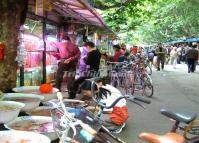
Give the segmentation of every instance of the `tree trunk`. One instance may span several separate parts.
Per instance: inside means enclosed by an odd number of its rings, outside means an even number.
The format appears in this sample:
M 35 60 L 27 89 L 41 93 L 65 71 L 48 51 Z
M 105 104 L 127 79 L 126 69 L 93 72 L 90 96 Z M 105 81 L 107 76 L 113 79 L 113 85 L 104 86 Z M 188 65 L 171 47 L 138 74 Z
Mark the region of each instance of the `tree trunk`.
M 0 61 L 0 90 L 4 92 L 10 92 L 12 88 L 16 86 L 17 72 L 17 63 L 15 60 L 17 54 L 17 50 L 19 33 L 20 25 L 23 24 L 24 20 L 21 16 L 25 16 L 24 13 L 24 9 L 27 8 L 27 1 L 29 0 L 1 0 L 0 3 L 0 42 L 4 43 L 5 46 L 4 51 L 4 57 L 3 61 Z

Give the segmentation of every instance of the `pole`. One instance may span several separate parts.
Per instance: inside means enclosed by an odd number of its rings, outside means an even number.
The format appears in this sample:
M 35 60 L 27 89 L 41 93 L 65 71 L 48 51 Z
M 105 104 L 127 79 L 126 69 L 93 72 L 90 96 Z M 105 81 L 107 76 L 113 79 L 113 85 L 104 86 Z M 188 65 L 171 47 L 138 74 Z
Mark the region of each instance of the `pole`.
M 43 78 L 42 83 L 46 83 L 46 43 L 45 39 L 46 31 L 46 20 L 47 14 L 45 11 L 44 15 L 45 15 L 43 19 L 43 42 L 44 46 L 43 55 L 43 69 L 42 67 L 43 71 Z
M 24 86 L 24 66 L 22 65 L 18 68 L 20 68 L 20 86 Z
M 17 53 L 19 69 L 19 77 L 20 75 L 19 79 L 20 77 L 19 82 L 20 86 L 24 86 L 24 54 L 25 50 L 24 41 L 23 42 L 24 38 L 24 28 L 22 25 L 20 28 L 20 37 L 19 42 L 20 40 L 20 46 L 17 48 L 19 48 Z

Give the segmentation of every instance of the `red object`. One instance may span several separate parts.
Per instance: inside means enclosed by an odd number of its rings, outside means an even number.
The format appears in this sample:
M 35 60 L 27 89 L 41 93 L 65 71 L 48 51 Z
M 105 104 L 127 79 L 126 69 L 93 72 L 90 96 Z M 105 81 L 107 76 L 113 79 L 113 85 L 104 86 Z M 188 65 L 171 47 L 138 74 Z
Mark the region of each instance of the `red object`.
M 121 50 L 115 52 L 115 54 L 113 58 L 114 62 L 118 62 L 119 61 L 119 57 L 123 55 L 124 55 L 124 54 L 123 50 L 119 49 Z
M 53 89 L 52 85 L 50 84 L 45 83 L 47 84 L 42 84 L 39 89 L 40 93 L 52 93 Z
M 135 56 L 137 53 L 137 48 L 135 47 L 133 47 L 131 52 L 133 53 L 131 54 Z
M 64 33 L 60 33 L 59 39 L 60 38 L 64 38 L 65 33 L 64 35 Z
M 125 123 L 128 118 L 128 110 L 126 106 L 122 107 L 113 107 L 113 110 L 111 114 L 110 113 L 110 118 L 112 122 L 118 125 L 120 125 L 124 123 Z
M 4 51 L 5 45 L 4 44 L 0 42 L 0 62 L 2 62 L 4 57 Z

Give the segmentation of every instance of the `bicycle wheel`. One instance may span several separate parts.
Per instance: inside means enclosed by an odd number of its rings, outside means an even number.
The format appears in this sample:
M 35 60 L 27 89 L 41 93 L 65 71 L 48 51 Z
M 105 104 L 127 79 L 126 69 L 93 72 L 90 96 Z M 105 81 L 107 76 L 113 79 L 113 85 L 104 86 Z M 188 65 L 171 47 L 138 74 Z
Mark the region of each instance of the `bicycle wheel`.
M 147 73 L 143 78 L 143 87 L 144 85 L 143 90 L 143 94 L 148 97 L 152 97 L 154 92 L 154 87 L 153 89 L 152 81 L 149 75 Z
M 111 79 L 111 85 L 117 88 L 120 86 L 120 82 L 118 77 L 116 73 L 113 73 Z
M 122 85 L 122 89 L 121 90 L 123 94 L 131 94 L 132 82 L 131 78 L 127 73 L 125 77 L 123 77 L 121 85 Z
M 134 92 L 138 92 L 142 90 L 143 90 L 143 88 L 141 82 L 141 78 L 139 74 L 134 73 L 133 77 L 132 80 L 133 78 L 132 83 L 131 94 L 133 95 L 136 93 Z

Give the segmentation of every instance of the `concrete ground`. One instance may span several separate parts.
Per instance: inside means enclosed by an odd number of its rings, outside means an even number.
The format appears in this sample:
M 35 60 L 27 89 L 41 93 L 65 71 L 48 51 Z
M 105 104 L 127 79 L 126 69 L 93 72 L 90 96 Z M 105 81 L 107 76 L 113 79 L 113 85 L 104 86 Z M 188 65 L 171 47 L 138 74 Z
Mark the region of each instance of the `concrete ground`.
M 151 104 L 146 106 L 145 110 L 132 103 L 128 103 L 129 114 L 129 118 L 127 124 L 122 133 L 117 135 L 127 143 L 145 143 L 137 138 L 138 135 L 143 132 L 150 132 L 159 134 L 163 134 L 168 132 L 171 128 L 173 122 L 164 116 L 159 113 L 160 109 L 163 108 L 175 109 L 179 109 L 183 111 L 189 111 L 199 114 L 199 66 L 195 73 L 187 73 L 187 66 L 183 64 L 179 64 L 175 70 L 171 65 L 166 65 L 164 71 L 156 71 L 154 68 L 153 72 L 152 77 L 154 85 L 154 94 L 152 98 L 148 98 L 151 100 Z

